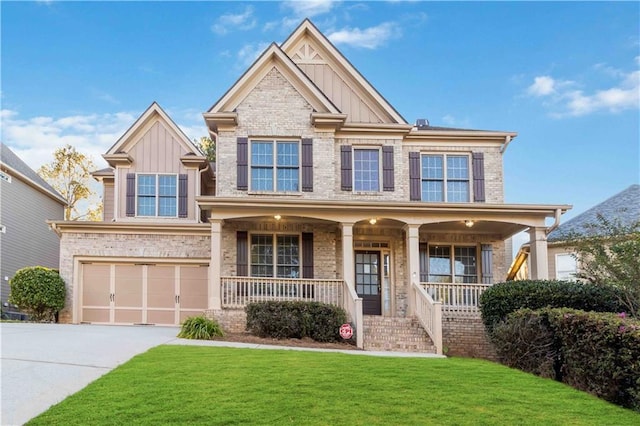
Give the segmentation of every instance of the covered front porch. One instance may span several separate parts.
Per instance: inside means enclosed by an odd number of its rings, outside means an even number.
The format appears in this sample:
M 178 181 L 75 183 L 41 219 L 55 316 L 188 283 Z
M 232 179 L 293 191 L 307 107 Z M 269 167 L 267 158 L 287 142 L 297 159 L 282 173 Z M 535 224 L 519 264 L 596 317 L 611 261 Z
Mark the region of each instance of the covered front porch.
M 567 206 L 444 204 L 381 202 L 335 202 L 311 200 L 247 199 L 200 197 L 197 203 L 207 212 L 211 226 L 211 259 L 209 271 L 209 309 L 214 311 L 241 309 L 248 303 L 266 300 L 307 300 L 333 304 L 344 308 L 356 332 L 358 347 L 364 347 L 363 316 L 370 315 L 393 318 L 416 318 L 432 339 L 437 353 L 442 353 L 442 315 L 476 316 L 480 294 L 493 283 L 504 280 L 509 262 L 506 240 L 517 232 L 529 229 L 538 258 L 546 259 L 546 218 L 557 218 Z M 546 278 L 546 268 L 536 268 L 538 278 Z

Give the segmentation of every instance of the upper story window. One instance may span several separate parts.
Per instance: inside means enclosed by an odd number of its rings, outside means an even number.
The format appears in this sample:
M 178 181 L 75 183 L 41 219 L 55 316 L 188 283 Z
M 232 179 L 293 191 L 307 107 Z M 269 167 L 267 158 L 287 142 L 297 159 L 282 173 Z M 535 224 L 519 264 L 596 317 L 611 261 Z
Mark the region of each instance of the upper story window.
M 137 216 L 144 216 L 176 217 L 178 205 L 177 186 L 177 175 L 161 174 L 139 174 L 137 177 Z
M 256 191 L 291 192 L 296 192 L 300 191 L 300 150 L 298 141 L 258 140 L 251 140 L 251 190 Z
M 272 234 L 268 235 L 254 234 L 251 237 L 250 259 L 251 271 L 251 276 L 258 277 L 300 278 L 300 244 L 298 235 L 282 235 Z
M 470 202 L 470 183 L 469 156 L 465 155 L 434 154 L 423 154 L 421 157 L 421 193 L 422 201 L 435 202 Z
M 353 149 L 354 163 L 354 191 L 367 191 L 376 192 L 380 190 L 380 153 L 379 149 Z

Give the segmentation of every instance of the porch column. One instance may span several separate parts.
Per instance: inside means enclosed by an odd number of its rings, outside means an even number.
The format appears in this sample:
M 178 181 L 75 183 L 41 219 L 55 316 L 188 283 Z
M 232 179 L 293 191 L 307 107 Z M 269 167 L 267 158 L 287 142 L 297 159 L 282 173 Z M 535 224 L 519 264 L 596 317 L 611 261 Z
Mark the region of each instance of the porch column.
M 353 223 L 341 223 L 342 241 L 343 272 L 342 275 L 344 280 L 353 288 L 355 288 L 355 268 L 353 242 Z
M 531 227 L 528 232 L 530 236 L 530 269 L 531 279 L 536 280 L 545 280 L 549 278 L 548 269 L 547 241 L 546 238 L 546 228 L 542 227 Z
M 419 229 L 420 225 L 414 224 L 406 224 L 404 228 L 406 239 L 406 251 L 405 256 L 407 260 L 407 270 L 408 295 L 407 302 L 408 300 L 407 315 L 409 316 L 414 315 L 415 303 L 415 296 L 412 285 L 420 282 L 419 244 Z
M 223 220 L 217 219 L 210 219 L 211 227 L 211 256 L 209 268 L 208 296 L 209 298 L 208 305 L 209 309 L 218 310 L 222 310 L 221 301 L 221 272 L 222 256 L 221 231 Z

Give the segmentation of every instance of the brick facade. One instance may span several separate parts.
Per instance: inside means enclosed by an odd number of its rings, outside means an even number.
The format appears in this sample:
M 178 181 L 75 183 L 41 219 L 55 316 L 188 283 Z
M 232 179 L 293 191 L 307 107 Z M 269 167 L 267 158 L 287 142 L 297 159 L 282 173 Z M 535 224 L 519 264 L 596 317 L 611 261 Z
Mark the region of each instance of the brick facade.
M 452 356 L 479 358 L 495 361 L 497 358 L 493 345 L 490 343 L 480 316 L 472 317 L 464 317 L 444 316 L 443 321 L 443 344 L 445 351 L 445 355 Z

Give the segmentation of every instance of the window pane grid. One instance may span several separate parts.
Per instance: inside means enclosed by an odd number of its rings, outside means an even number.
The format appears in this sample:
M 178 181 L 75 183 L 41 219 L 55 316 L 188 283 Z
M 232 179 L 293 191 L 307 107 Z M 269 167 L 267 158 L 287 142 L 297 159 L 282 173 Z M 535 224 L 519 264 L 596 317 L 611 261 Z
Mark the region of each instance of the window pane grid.
M 470 184 L 469 157 L 465 155 L 422 155 L 421 160 L 422 175 L 421 186 L 422 201 L 433 202 L 469 202 L 470 198 Z M 446 171 L 444 166 L 446 160 Z
M 295 235 L 263 235 L 253 234 L 251 238 L 250 256 L 251 260 L 251 276 L 258 277 L 299 278 L 300 274 L 300 254 L 299 237 Z
M 428 281 L 438 283 L 478 283 L 477 255 L 477 250 L 475 246 L 462 247 L 442 246 L 429 246 L 428 251 Z
M 379 191 L 379 176 L 380 172 L 379 165 L 379 150 L 375 149 L 354 149 L 354 191 Z
M 176 175 L 161 175 L 141 174 L 137 176 L 136 200 L 137 198 L 137 216 L 151 216 L 173 217 L 177 216 L 177 179 Z
M 299 146 L 299 142 L 283 141 L 252 141 L 251 146 L 251 189 L 257 191 L 272 191 L 283 192 L 288 191 L 295 192 L 299 191 L 299 165 L 300 159 Z

